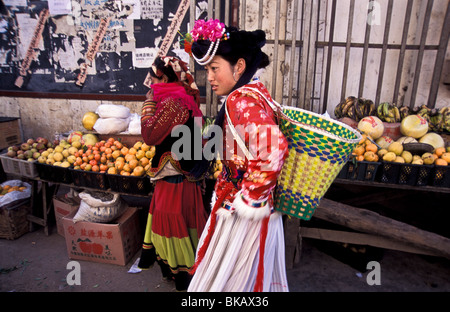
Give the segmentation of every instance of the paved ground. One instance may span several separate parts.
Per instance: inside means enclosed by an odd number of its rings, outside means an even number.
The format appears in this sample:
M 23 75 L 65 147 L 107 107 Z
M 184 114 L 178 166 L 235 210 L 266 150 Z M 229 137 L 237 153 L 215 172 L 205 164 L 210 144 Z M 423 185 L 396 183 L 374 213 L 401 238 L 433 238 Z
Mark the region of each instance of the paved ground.
M 69 261 L 64 238 L 53 231 L 52 235 L 46 236 L 41 228 L 14 240 L 0 240 L 0 292 L 175 292 L 174 284 L 161 280 L 160 268 L 156 266 L 149 270 L 138 273 L 127 273 L 140 253 L 138 252 L 126 266 L 79 261 L 81 266 L 81 285 L 68 286 L 66 278 L 70 270 L 65 269 Z M 300 263 L 287 271 L 290 291 L 293 292 L 450 292 L 450 261 L 441 258 L 429 257 L 395 251 L 383 250 L 374 254 L 380 265 L 380 285 L 368 286 L 367 279 L 370 272 L 369 280 L 375 278 L 374 270 L 363 271 L 354 268 L 357 261 L 348 264 L 336 259 L 336 255 L 332 256 L 316 241 L 304 239 Z M 367 257 L 363 262 L 371 260 Z

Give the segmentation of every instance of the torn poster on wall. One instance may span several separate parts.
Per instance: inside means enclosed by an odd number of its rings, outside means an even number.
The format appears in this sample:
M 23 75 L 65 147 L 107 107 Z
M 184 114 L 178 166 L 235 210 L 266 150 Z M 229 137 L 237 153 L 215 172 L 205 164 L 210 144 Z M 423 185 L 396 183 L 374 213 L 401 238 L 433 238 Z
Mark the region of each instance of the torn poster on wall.
M 15 90 L 53 92 L 79 92 L 92 93 L 145 94 L 148 90 L 142 83 L 169 27 L 177 14 L 176 10 L 183 0 L 52 0 L 14 1 L 2 0 L 9 14 L 0 16 L 0 90 Z M 165 44 L 169 54 L 176 55 L 187 61 L 189 57 L 181 48 L 176 37 L 171 44 Z M 38 27 L 42 33 L 33 40 L 40 20 L 39 15 L 45 8 L 49 13 L 45 24 Z M 187 32 L 188 24 L 185 18 L 178 28 L 183 33 Z M 96 38 L 99 27 L 104 19 L 109 21 L 102 28 L 102 36 Z M 20 70 L 28 65 L 26 78 L 22 76 Z M 16 85 L 16 80 L 19 76 L 23 77 L 20 88 Z M 88 52 L 92 61 L 87 62 Z

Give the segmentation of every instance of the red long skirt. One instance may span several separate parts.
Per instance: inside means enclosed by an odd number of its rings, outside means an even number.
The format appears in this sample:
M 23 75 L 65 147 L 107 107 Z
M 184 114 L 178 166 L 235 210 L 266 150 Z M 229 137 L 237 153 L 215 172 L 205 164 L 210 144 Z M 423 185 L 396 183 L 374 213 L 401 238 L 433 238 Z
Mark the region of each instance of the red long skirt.
M 201 189 L 199 183 L 187 181 L 182 175 L 169 177 L 156 181 L 153 196 L 151 201 L 139 267 L 147 270 L 156 260 L 160 265 L 163 277 L 175 280 L 177 290 L 186 290 L 190 279 L 189 272 L 195 261 L 195 254 L 199 238 L 206 223 L 207 215 L 203 203 Z

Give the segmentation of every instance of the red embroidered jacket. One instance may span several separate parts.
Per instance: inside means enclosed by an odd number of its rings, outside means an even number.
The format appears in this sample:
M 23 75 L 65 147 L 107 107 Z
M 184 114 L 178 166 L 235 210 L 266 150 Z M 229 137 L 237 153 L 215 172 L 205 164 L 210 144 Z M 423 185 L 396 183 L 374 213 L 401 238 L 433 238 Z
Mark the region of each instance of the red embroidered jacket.
M 217 181 L 214 189 L 218 199 L 223 192 L 229 192 L 226 186 L 232 183 L 234 187 L 225 198 L 223 205 L 235 210 L 239 209 L 252 219 L 259 219 L 270 214 L 273 205 L 272 200 L 272 191 L 276 185 L 278 176 L 288 152 L 288 143 L 278 127 L 275 112 L 262 96 L 250 88 L 256 88 L 264 95 L 267 100 L 272 101 L 271 97 L 264 85 L 260 82 L 253 82 L 234 91 L 228 97 L 226 103 L 230 119 L 240 137 L 244 140 L 247 148 L 253 156 L 252 160 L 247 159 L 228 129 L 226 117 L 223 129 L 227 129 L 223 139 L 224 152 L 223 157 L 224 168 Z

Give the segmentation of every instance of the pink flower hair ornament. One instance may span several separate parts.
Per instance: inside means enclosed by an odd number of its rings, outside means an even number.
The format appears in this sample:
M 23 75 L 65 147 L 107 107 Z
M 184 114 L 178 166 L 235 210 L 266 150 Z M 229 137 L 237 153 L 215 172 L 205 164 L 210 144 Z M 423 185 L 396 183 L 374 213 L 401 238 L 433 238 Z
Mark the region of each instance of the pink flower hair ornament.
M 196 62 L 200 65 L 205 65 L 209 63 L 212 59 L 217 51 L 219 44 L 221 40 L 228 40 L 229 34 L 225 32 L 225 25 L 217 19 L 209 19 L 208 21 L 202 20 L 198 20 L 195 22 L 193 30 L 190 33 L 193 42 L 200 40 L 207 40 L 212 42 L 206 54 L 202 58 L 198 58 L 191 53 Z

